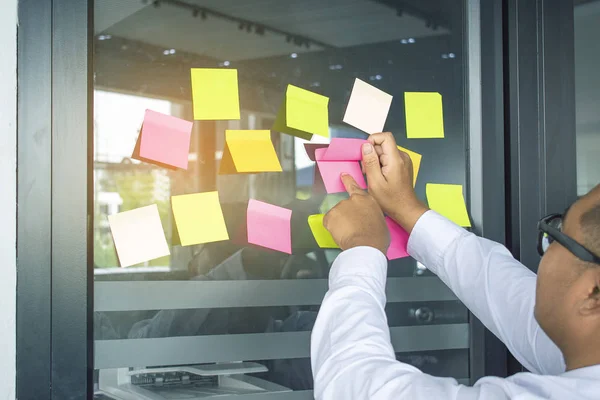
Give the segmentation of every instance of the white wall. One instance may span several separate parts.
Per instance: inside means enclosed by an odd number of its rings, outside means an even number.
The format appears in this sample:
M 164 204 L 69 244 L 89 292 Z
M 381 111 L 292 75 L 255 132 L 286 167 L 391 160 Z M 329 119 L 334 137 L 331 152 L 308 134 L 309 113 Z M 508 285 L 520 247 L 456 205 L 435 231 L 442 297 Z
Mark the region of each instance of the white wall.
M 16 101 L 17 97 L 16 84 L 17 45 L 16 41 L 17 27 L 17 0 L 0 0 L 1 7 L 0 18 L 0 47 L 3 55 L 0 64 L 0 216 L 0 399 L 15 399 L 15 394 L 16 314 L 16 124 Z

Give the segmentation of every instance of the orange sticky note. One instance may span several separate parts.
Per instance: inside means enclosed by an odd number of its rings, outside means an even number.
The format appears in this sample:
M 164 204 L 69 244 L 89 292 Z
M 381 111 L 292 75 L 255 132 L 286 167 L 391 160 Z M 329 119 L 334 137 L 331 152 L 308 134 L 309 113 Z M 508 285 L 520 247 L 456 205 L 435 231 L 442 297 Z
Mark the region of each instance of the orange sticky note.
M 170 251 L 165 237 L 159 214 L 157 204 L 152 205 L 131 210 L 108 216 L 109 224 L 117 253 L 121 267 L 126 267 L 158 258 L 169 255 Z
M 432 92 L 405 92 L 405 99 L 406 130 L 408 138 L 444 138 L 444 129 L 443 114 L 442 97 L 440 93 Z
M 145 162 L 172 169 L 176 168 L 187 169 L 191 134 L 193 123 L 182 119 L 150 110 L 146 110 L 141 130 L 133 153 L 132 158 Z
M 245 173 L 268 172 L 281 172 L 282 169 L 272 142 L 270 131 L 266 130 L 226 130 L 225 137 L 226 141 L 225 148 L 221 162 L 219 172 L 221 174 Z
M 219 202 L 218 191 L 184 195 L 172 196 L 172 207 L 178 235 L 182 246 L 186 246 L 219 241 L 228 240 L 229 238 L 222 210 Z
M 396 146 L 399 150 L 408 154 L 412 162 L 413 168 L 413 188 L 416 184 L 422 158 L 422 155 L 418 153 L 412 151 L 400 146 Z
M 229 69 L 191 68 L 191 77 L 193 104 L 194 120 L 240 120 L 240 113 L 238 83 L 238 73 L 236 69 Z

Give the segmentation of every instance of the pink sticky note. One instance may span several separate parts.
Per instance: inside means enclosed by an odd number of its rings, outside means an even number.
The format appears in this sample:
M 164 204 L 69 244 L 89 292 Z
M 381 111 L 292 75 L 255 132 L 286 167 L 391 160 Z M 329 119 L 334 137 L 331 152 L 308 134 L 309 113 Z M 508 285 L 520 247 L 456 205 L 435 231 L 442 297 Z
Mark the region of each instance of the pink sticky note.
M 344 173 L 350 174 L 361 188 L 366 189 L 367 186 L 358 161 L 323 161 L 322 158 L 327 149 L 317 149 L 315 153 L 317 165 L 326 190 L 329 194 L 334 193 L 345 192 L 345 188 L 341 180 L 341 174 Z
M 305 143 L 304 145 L 307 155 L 311 161 L 315 161 L 315 150 L 318 149 L 322 148 L 326 148 L 330 145 L 326 144 L 310 143 Z
M 247 217 L 247 224 L 248 242 L 253 244 L 291 254 L 292 253 L 291 242 L 291 221 L 292 211 L 287 209 L 252 199 L 248 202 Z
M 351 138 L 333 138 L 324 155 L 323 156 L 323 161 L 362 161 L 362 145 L 368 140 Z
M 191 134 L 193 123 L 182 119 L 150 110 L 146 110 L 140 135 L 133 157 L 142 161 L 179 168 L 187 169 Z
M 385 218 L 390 234 L 390 245 L 387 252 L 387 258 L 390 260 L 407 257 L 410 255 L 407 252 L 407 247 L 409 235 L 404 229 L 389 217 Z

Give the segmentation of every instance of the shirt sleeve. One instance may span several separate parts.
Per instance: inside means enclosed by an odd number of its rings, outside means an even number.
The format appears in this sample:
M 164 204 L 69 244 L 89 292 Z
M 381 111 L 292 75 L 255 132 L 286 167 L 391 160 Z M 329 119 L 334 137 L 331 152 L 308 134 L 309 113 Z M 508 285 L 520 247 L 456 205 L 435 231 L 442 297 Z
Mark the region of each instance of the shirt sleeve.
M 343 399 L 347 400 L 364 399 L 383 400 L 424 399 L 477 400 L 481 399 L 500 400 L 511 399 L 502 384 L 479 384 L 474 387 L 459 385 L 455 379 L 434 377 L 423 373 L 413 366 L 397 361 L 390 339 L 390 334 L 384 309 L 387 260 L 380 251 L 369 247 L 358 247 L 341 253 L 335 261 L 330 272 L 329 289 L 322 304 L 312 333 L 311 348 L 311 361 L 314 380 L 314 395 L 317 400 Z
M 411 233 L 408 244 L 408 253 L 423 264 L 443 281 L 485 326 L 504 342 L 513 355 L 529 370 L 536 373 L 555 375 L 564 372 L 565 366 L 563 357 L 559 349 L 542 330 L 534 317 L 536 275 L 514 258 L 504 246 L 486 239 L 478 237 L 455 224 L 433 211 L 428 211 L 419 220 Z

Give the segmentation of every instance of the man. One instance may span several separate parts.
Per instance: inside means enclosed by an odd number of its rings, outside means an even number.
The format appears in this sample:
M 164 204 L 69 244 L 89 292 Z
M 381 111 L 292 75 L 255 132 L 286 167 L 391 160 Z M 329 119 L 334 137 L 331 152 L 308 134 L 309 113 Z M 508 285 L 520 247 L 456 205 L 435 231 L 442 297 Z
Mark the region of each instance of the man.
M 369 182 L 368 193 L 361 190 L 349 175 L 343 175 L 342 179 L 350 197 L 336 205 L 325 217 L 324 224 L 344 252 L 334 261 L 329 278 L 329 290 L 323 302 L 312 333 L 311 355 L 316 399 L 428 399 L 520 399 L 600 399 L 600 257 L 600 185 L 574 204 L 564 218 L 552 216 L 541 221 L 540 250 L 545 253 L 540 264 L 538 277 L 512 257 L 502 245 L 475 236 L 429 209 L 417 199 L 412 186 L 412 166 L 407 155 L 398 151 L 392 134 L 373 134 L 363 148 L 363 166 Z M 520 373 L 505 379 L 490 377 L 483 378 L 472 387 L 460 385 L 453 379 L 429 376 L 412 366 L 397 361 L 392 347 L 384 309 L 387 261 L 384 255 L 390 242 L 384 219 L 384 212 L 410 233 L 408 252 L 441 278 L 483 323 L 506 344 L 512 353 L 531 373 Z

